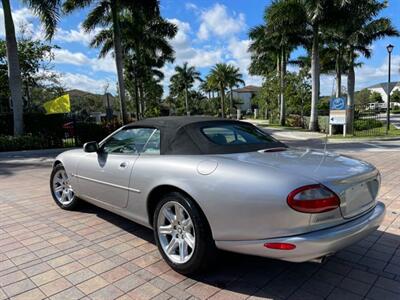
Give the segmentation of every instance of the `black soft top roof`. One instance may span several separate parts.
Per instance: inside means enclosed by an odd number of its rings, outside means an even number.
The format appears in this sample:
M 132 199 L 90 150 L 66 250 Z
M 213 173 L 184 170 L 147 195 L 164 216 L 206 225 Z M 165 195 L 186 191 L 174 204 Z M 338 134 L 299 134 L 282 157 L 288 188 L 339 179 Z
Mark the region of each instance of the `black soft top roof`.
M 230 124 L 239 124 L 243 126 L 256 127 L 249 123 L 240 121 L 217 118 L 213 117 L 197 116 L 170 116 L 168 117 L 161 117 L 144 119 L 124 126 L 125 128 L 142 127 L 149 127 L 159 129 L 161 138 L 160 153 L 165 155 L 174 154 L 196 155 L 201 154 L 221 154 L 245 152 L 249 152 L 272 147 L 281 147 L 285 145 L 274 139 L 273 142 L 262 144 L 248 144 L 226 145 L 219 145 L 213 142 L 204 135 L 200 130 L 205 127 L 220 125 L 221 123 Z

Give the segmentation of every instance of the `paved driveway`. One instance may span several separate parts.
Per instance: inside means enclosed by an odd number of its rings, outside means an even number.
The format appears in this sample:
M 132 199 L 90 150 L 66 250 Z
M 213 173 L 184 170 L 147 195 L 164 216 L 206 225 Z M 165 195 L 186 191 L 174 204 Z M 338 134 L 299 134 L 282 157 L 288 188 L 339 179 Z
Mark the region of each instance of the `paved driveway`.
M 203 299 L 207 298 L 218 299 L 288 299 L 358 299 L 366 297 L 370 299 L 400 299 L 400 153 L 395 151 L 379 152 L 361 152 L 351 153 L 378 166 L 383 176 L 383 184 L 379 198 L 386 203 L 388 209 L 385 221 L 379 230 L 357 244 L 338 253 L 322 265 L 309 263 L 295 264 L 248 256 L 223 253 L 218 265 L 206 275 L 190 278 L 175 273 L 162 261 L 154 243 L 151 231 L 134 223 L 88 204 L 82 205 L 78 211 L 70 212 L 59 209 L 50 197 L 48 185 L 50 170 L 49 162 L 44 159 L 25 160 L 22 164 L 19 160 L 0 160 L 0 299 L 87 299 Z

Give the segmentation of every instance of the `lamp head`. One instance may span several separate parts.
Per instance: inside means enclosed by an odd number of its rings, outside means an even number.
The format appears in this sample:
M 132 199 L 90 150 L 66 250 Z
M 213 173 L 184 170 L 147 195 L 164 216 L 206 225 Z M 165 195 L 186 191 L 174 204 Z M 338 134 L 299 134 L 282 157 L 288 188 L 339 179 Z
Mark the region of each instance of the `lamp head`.
M 390 53 L 393 51 L 394 46 L 391 44 L 390 44 L 386 47 L 389 54 Z

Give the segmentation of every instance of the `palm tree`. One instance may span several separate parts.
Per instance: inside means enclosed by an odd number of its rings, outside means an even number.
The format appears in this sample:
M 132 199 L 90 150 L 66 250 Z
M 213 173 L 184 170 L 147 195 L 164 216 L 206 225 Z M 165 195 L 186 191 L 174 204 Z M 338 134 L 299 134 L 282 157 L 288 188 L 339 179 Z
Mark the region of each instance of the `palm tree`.
M 228 85 L 230 89 L 230 115 L 232 114 L 233 106 L 233 87 L 237 87 L 242 84 L 245 85 L 245 83 L 243 79 L 242 80 L 243 76 L 239 71 L 239 68 L 234 67 L 233 65 L 229 65 L 229 72 Z
M 175 74 L 171 78 L 171 82 L 170 89 L 179 92 L 184 92 L 186 113 L 189 117 L 190 114 L 189 105 L 189 90 L 193 85 L 196 80 L 201 81 L 200 73 L 196 70 L 194 66 L 188 66 L 188 62 L 184 62 L 183 66 L 175 66 Z
M 225 116 L 225 91 L 228 86 L 229 86 L 230 82 L 231 66 L 225 63 L 218 63 L 211 69 L 210 76 L 210 82 L 214 85 L 219 87 L 220 96 L 220 100 L 221 116 L 223 119 Z
M 318 130 L 318 115 L 317 106 L 319 98 L 320 88 L 320 36 L 324 26 L 334 21 L 338 16 L 334 8 L 342 6 L 353 0 L 302 0 L 306 10 L 307 16 L 307 23 L 312 32 L 310 40 L 311 64 L 312 95 L 311 98 L 311 113 L 309 126 L 309 130 L 316 131 Z
M 24 133 L 23 111 L 22 88 L 22 83 L 15 30 L 15 28 L 9 0 L 2 0 L 5 28 L 7 55 L 9 85 L 13 107 L 14 135 L 20 135 Z M 54 34 L 59 16 L 60 0 L 46 0 L 48 1 L 38 0 L 26 0 L 25 2 L 39 17 L 45 29 L 46 34 L 46 38 L 51 38 Z
M 399 36 L 400 34 L 393 25 L 390 19 L 383 17 L 375 19 L 382 10 L 387 7 L 387 3 L 374 0 L 369 0 L 362 3 L 355 3 L 349 10 L 353 17 L 348 24 L 349 28 L 347 32 L 344 54 L 348 64 L 348 73 L 347 84 L 348 96 L 347 103 L 350 110 L 350 115 L 348 119 L 348 123 L 349 131 L 352 132 L 354 113 L 355 70 L 357 53 L 360 53 L 369 59 L 372 51 L 370 47 L 375 40 L 389 36 Z
M 83 23 L 83 28 L 88 32 L 93 30 L 100 25 L 102 26 L 111 25 L 113 32 L 113 46 L 117 72 L 120 102 L 120 106 L 123 123 L 127 123 L 128 119 L 126 104 L 126 100 L 124 78 L 123 70 L 124 66 L 123 52 L 122 48 L 121 35 L 120 19 L 123 9 L 129 8 L 133 11 L 139 11 L 144 14 L 149 15 L 154 15 L 158 13 L 158 0 L 65 0 L 63 7 L 65 12 L 69 13 L 77 9 L 82 9 L 89 6 L 91 6 L 94 2 L 95 6 Z
M 122 49 L 125 59 L 124 65 L 126 82 L 128 91 L 135 100 L 136 111 L 136 115 L 139 120 L 143 116 L 145 103 L 144 94 L 140 92 L 148 79 L 154 76 L 160 81 L 164 75 L 159 69 L 163 67 L 166 62 L 174 62 L 174 51 L 169 42 L 177 33 L 177 26 L 165 20 L 159 15 L 149 17 L 139 13 L 139 11 L 125 10 L 120 18 L 122 42 Z M 91 47 L 101 47 L 99 57 L 103 57 L 113 50 L 113 30 L 111 26 L 101 30 L 93 39 L 91 42 Z
M 251 47 L 258 52 L 258 50 L 270 52 L 270 54 L 265 55 L 267 58 L 276 57 L 277 65 L 277 69 L 279 74 L 280 94 L 280 124 L 285 126 L 285 100 L 284 96 L 286 68 L 287 62 L 291 52 L 298 46 L 306 43 L 306 14 L 304 5 L 298 0 L 280 0 L 273 2 L 266 10 L 264 16 L 265 26 L 261 27 L 257 27 L 250 32 L 250 36 L 256 37 L 260 41 L 252 43 Z M 261 51 L 261 55 L 265 54 Z
M 199 87 L 200 90 L 207 95 L 208 99 L 211 99 L 212 86 L 211 88 L 208 78 L 206 76 L 205 80 L 202 81 Z

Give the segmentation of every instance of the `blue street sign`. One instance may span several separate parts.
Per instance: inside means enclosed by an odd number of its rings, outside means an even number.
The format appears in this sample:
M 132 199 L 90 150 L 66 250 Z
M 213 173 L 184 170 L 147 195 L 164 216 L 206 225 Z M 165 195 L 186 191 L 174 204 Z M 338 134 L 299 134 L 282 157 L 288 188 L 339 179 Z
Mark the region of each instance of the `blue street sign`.
M 334 98 L 330 100 L 330 110 L 346 110 L 346 100 L 343 98 Z

